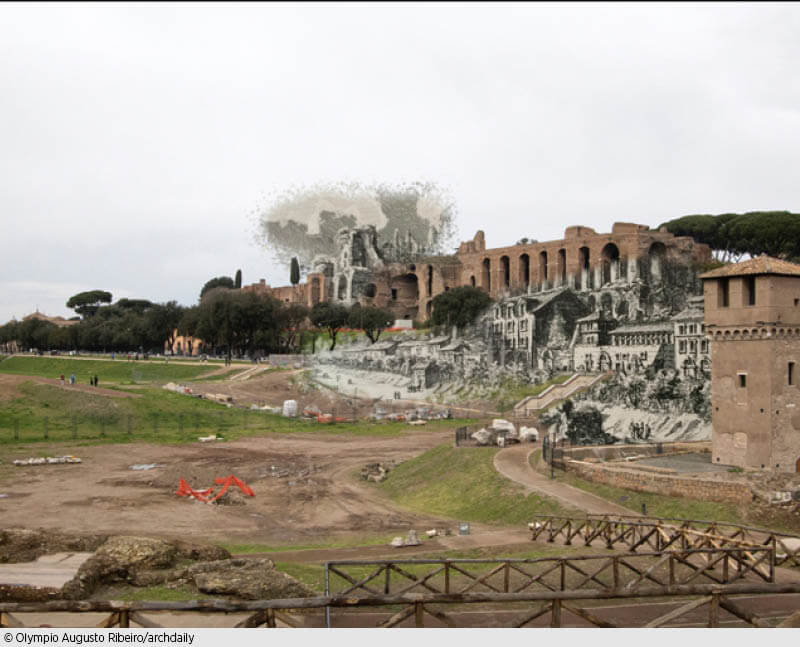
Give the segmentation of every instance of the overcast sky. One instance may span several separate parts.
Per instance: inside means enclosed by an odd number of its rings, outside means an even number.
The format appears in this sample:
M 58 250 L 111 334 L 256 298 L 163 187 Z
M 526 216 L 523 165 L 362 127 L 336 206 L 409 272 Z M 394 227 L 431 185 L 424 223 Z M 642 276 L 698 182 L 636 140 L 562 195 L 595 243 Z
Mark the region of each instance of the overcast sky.
M 2 216 L 0 322 L 38 310 L 49 314 L 72 315 L 64 304 L 70 295 L 86 289 L 106 289 L 114 295 L 193 304 L 205 280 L 242 269 L 245 285 L 265 277 L 273 286 L 287 283 L 288 271 L 254 243 L 255 213 L 292 187 L 331 182 L 434 182 L 450 191 L 458 206 L 461 240 L 484 228 L 489 247 L 511 244 L 523 236 L 544 240 L 560 239 L 566 225 L 585 224 L 605 233 L 616 220 L 655 225 L 682 214 L 769 209 L 800 210 L 800 6 L 793 4 L 430 5 L 112 4 L 0 5 L 0 212 Z

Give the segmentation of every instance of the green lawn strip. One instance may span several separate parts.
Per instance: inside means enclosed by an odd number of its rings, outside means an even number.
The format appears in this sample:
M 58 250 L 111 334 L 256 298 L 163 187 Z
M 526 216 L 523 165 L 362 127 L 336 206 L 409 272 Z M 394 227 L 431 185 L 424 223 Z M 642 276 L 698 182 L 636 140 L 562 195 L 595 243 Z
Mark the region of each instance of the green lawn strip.
M 431 430 L 452 429 L 462 424 L 469 424 L 469 420 L 448 420 L 430 421 L 426 427 L 411 428 L 407 423 L 362 421 L 325 425 L 309 420 L 285 418 L 275 414 L 232 407 L 156 388 L 130 389 L 141 397 L 116 398 L 49 385 L 27 382 L 18 387 L 23 396 L 0 405 L 0 444 L 23 444 L 37 442 L 66 442 L 77 441 L 93 444 L 139 441 L 167 443 L 197 442 L 198 436 L 207 436 L 213 433 L 220 434 L 227 440 L 271 433 L 320 433 L 338 435 L 397 436 L 414 429 Z M 73 419 L 76 434 L 73 439 Z
M 398 505 L 423 513 L 447 516 L 458 520 L 510 525 L 526 524 L 534 514 L 566 514 L 566 510 L 555 501 L 534 494 L 526 495 L 521 486 L 499 475 L 492 464 L 497 448 L 455 448 L 450 445 L 441 445 L 401 464 L 389 473 L 387 480 L 377 486 Z
M 67 378 L 74 373 L 76 377 L 76 381 L 81 384 L 88 384 L 90 377 L 98 375 L 101 387 L 108 383 L 164 382 L 191 379 L 216 369 L 216 366 L 167 363 L 160 361 L 129 361 L 125 359 L 109 360 L 89 360 L 53 357 L 26 357 L 14 356 L 0 363 L 0 373 L 58 378 L 62 374 Z
M 215 599 L 219 597 L 206 594 L 198 591 L 190 587 L 171 588 L 166 586 L 151 586 L 147 587 L 126 587 L 115 591 L 116 595 L 114 599 L 130 602 L 147 601 L 176 602 L 209 599 Z M 105 597 L 101 599 L 109 599 Z

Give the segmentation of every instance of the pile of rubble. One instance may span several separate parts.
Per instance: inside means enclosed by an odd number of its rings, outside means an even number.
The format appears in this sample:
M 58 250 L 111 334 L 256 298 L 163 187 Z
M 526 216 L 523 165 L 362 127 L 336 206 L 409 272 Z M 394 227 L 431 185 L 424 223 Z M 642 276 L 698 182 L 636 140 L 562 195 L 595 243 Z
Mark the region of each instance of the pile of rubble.
M 370 419 L 378 421 L 415 422 L 433 420 L 452 419 L 452 411 L 449 409 L 434 409 L 426 407 L 411 408 L 398 412 L 389 412 L 385 409 L 381 407 L 375 407 Z
M 107 540 L 107 535 L 73 535 L 53 530 L 37 529 L 8 528 L 0 531 L 0 563 L 14 563 L 34 561 L 43 555 L 61 552 L 91 552 L 95 550 Z
M 167 541 L 144 537 L 116 536 L 110 538 L 98 548 L 94 555 L 82 564 L 76 576 L 62 587 L 61 596 L 66 599 L 85 599 L 101 586 L 122 584 L 136 587 L 163 586 L 170 588 L 191 588 L 210 595 L 228 595 L 243 599 L 263 599 L 313 596 L 314 592 L 295 579 L 275 569 L 274 563 L 267 559 L 233 559 L 226 549 L 217 546 L 187 543 L 179 540 Z
M 371 482 L 379 483 L 385 480 L 390 472 L 397 464 L 393 461 L 385 462 L 370 463 L 363 467 L 360 474 L 362 479 Z
M 482 428 L 472 434 L 471 437 L 479 446 L 487 446 L 494 445 L 502 447 L 521 442 L 534 442 L 538 441 L 538 430 L 532 427 L 522 426 L 518 431 L 512 422 L 502 419 L 494 419 L 490 426 Z
M 13 461 L 13 464 L 17 466 L 39 465 L 50 464 L 62 464 L 81 463 L 83 460 L 72 455 L 67 456 L 53 457 L 33 457 L 26 459 L 18 459 Z

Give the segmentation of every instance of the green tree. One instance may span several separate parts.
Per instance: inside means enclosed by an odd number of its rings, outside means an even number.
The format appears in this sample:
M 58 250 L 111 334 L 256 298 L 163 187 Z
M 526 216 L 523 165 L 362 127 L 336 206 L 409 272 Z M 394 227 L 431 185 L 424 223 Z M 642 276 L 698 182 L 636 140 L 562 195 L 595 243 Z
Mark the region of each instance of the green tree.
M 300 280 L 300 269 L 298 260 L 296 257 L 292 257 L 290 265 L 290 281 L 292 285 L 297 285 Z
M 84 318 L 93 316 L 97 311 L 101 304 L 106 303 L 111 303 L 112 297 L 110 292 L 99 290 L 94 290 L 79 293 L 70 297 L 66 304 L 67 307 L 73 309 Z
M 200 292 L 200 299 L 202 300 L 205 294 L 211 290 L 217 288 L 223 288 L 234 289 L 235 285 L 234 281 L 231 277 L 225 276 L 219 276 L 211 279 L 205 283 Z
M 32 318 L 19 323 L 18 334 L 18 340 L 22 348 L 36 348 L 40 350 L 45 350 L 49 348 L 48 341 L 50 330 L 56 326 L 49 322 L 36 318 Z
M 698 242 L 707 244 L 712 248 L 715 258 L 723 262 L 736 262 L 745 254 L 755 256 L 763 253 L 788 260 L 800 260 L 800 214 L 795 214 L 788 211 L 759 211 L 740 214 L 730 213 L 715 215 L 706 214 L 685 216 L 671 220 L 661 225 L 675 235 L 692 237 Z
M 141 314 L 153 307 L 154 304 L 151 301 L 143 299 L 132 299 L 122 298 L 117 301 L 115 305 L 119 308 L 127 310 L 129 309 Z
M 223 349 L 230 360 L 234 351 L 240 354 L 252 354 L 258 347 L 270 350 L 279 348 L 280 302 L 270 296 L 249 292 L 244 292 L 220 287 L 208 291 L 198 307 L 195 334 L 213 347 Z
M 199 306 L 192 306 L 184 309 L 178 324 L 178 335 L 189 337 L 194 337 L 197 331 L 199 314 Z
M 462 328 L 472 323 L 492 303 L 492 299 L 481 289 L 469 286 L 464 286 L 451 289 L 434 297 L 432 304 L 433 310 L 431 320 L 434 325 L 454 325 Z
M 357 304 L 351 308 L 349 315 L 349 327 L 358 329 L 362 329 L 372 344 L 376 343 L 380 336 L 383 330 L 392 326 L 396 318 L 391 311 L 373 306 L 368 306 L 362 307 Z
M 281 346 L 283 352 L 290 352 L 295 348 L 298 337 L 303 328 L 303 325 L 309 317 L 310 311 L 307 307 L 301 304 L 288 304 L 282 306 L 279 311 L 279 321 Z
M 331 339 L 331 345 L 329 349 L 331 352 L 335 348 L 337 335 L 340 329 L 347 325 L 349 316 L 348 309 L 339 303 L 321 302 L 314 305 L 311 312 L 310 318 L 313 325 L 320 330 L 327 330 Z
M 174 300 L 163 304 L 154 304 L 146 314 L 146 324 L 150 340 L 163 348 L 165 340 L 169 348 L 172 349 L 177 334 L 177 330 L 184 313 L 184 308 Z
M 241 269 L 236 270 L 234 285 L 235 289 L 240 289 L 242 285 L 242 274 Z

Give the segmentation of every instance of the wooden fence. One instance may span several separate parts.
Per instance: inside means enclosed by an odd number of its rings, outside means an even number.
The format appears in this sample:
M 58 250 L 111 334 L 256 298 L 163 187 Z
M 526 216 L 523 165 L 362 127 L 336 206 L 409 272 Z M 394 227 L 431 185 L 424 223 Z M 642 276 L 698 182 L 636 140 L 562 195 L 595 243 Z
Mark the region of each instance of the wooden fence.
M 56 601 L 33 603 L 0 603 L 0 628 L 24 627 L 18 616 L 23 613 L 105 613 L 109 614 L 97 627 L 129 627 L 133 625 L 149 628 L 162 627 L 145 614 L 149 612 L 192 612 L 210 614 L 248 613 L 235 627 L 257 627 L 294 626 L 298 624 L 297 612 L 335 608 L 361 609 L 391 607 L 376 624 L 382 627 L 395 627 L 403 624 L 420 627 L 433 622 L 438 626 L 465 626 L 464 616 L 458 617 L 458 609 L 474 607 L 502 609 L 503 625 L 510 627 L 528 626 L 538 618 L 549 618 L 549 627 L 563 627 L 568 613 L 579 619 L 580 624 L 601 627 L 635 626 L 658 627 L 673 623 L 683 617 L 696 625 L 699 617 L 687 617 L 706 605 L 708 613 L 700 617 L 703 625 L 710 627 L 719 626 L 722 621 L 757 627 L 770 627 L 771 623 L 747 608 L 751 601 L 770 595 L 770 603 L 786 594 L 800 595 L 800 583 L 781 584 L 736 583 L 725 585 L 672 586 L 666 593 L 662 586 L 636 589 L 635 593 L 597 589 L 511 593 L 482 592 L 468 593 L 379 594 L 362 597 L 352 595 L 251 601 L 206 600 L 186 602 Z M 659 598 L 680 605 L 649 619 L 647 611 L 634 613 L 638 621 L 612 622 L 608 612 L 621 607 L 588 608 L 580 602 L 603 600 L 624 604 L 630 598 Z M 651 616 L 653 605 L 647 605 Z
M 740 525 L 719 522 L 678 519 L 659 519 L 631 516 L 590 515 L 586 518 L 572 518 L 542 515 L 537 515 L 529 525 L 533 541 L 544 536 L 549 543 L 559 539 L 568 546 L 577 540 L 587 546 L 599 543 L 610 549 L 621 548 L 633 552 L 639 549 L 651 549 L 655 551 L 707 548 L 740 547 L 747 550 L 766 547 L 773 551 L 775 566 L 800 568 L 800 536 Z
M 673 587 L 701 583 L 727 584 L 747 579 L 774 583 L 773 551 L 765 547 L 753 547 L 748 550 L 737 548 L 706 548 L 618 555 L 590 555 L 566 557 L 489 559 L 418 559 L 365 561 L 357 560 L 329 562 L 325 564 L 326 594 L 345 595 L 400 595 L 415 591 L 442 594 L 462 594 L 478 591 L 501 593 L 520 593 L 528 591 L 549 591 L 580 590 L 586 588 L 632 593 L 646 584 L 655 583 L 666 591 Z

